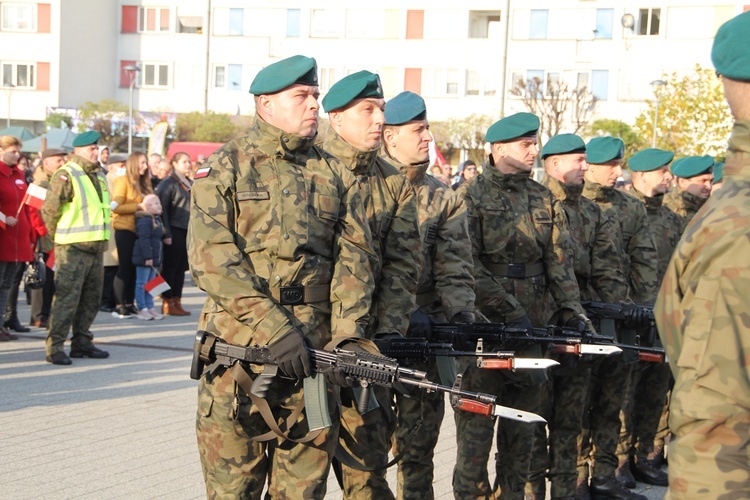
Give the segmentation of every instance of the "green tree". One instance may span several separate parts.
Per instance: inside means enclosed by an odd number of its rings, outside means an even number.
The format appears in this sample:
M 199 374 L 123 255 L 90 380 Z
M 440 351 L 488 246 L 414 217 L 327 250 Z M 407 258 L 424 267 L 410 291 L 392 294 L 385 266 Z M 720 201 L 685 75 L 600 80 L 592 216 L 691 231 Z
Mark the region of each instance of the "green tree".
M 632 127 L 623 121 L 612 119 L 598 119 L 591 123 L 587 129 L 586 135 L 591 136 L 602 136 L 607 135 L 619 138 L 625 143 L 625 158 L 627 159 L 637 152 L 650 146 L 641 136 L 634 131 Z
M 100 143 L 109 146 L 112 151 L 123 150 L 127 149 L 128 131 L 128 106 L 113 99 L 107 99 L 97 102 L 87 101 L 81 105 L 79 112 L 80 121 L 78 125 L 79 131 L 94 130 L 100 133 L 102 137 Z
M 50 113 L 45 120 L 45 124 L 48 129 L 55 128 L 62 128 L 64 124 L 68 128 L 72 128 L 73 124 L 72 119 L 69 115 L 62 113 Z
M 453 156 L 454 152 L 466 151 L 469 158 L 481 166 L 484 156 L 485 133 L 488 127 L 492 124 L 493 120 L 492 116 L 481 114 L 473 114 L 463 118 L 456 118 L 441 122 L 430 123 L 430 128 L 435 140 L 436 146 L 447 159 Z
M 200 112 L 182 113 L 177 116 L 175 136 L 177 141 L 221 142 L 226 142 L 234 138 L 242 129 L 234 124 L 229 115 L 217 113 L 210 111 L 205 115 Z
M 666 85 L 658 87 L 658 115 L 656 132 L 656 147 L 676 152 L 676 156 L 701 155 L 721 156 L 725 152 L 728 137 L 732 129 L 732 118 L 725 100 L 722 87 L 713 70 L 696 65 L 694 72 L 686 75 L 671 74 L 665 77 Z M 654 99 L 647 101 L 647 108 L 636 118 L 634 129 L 645 143 L 651 145 L 657 101 L 655 94 Z

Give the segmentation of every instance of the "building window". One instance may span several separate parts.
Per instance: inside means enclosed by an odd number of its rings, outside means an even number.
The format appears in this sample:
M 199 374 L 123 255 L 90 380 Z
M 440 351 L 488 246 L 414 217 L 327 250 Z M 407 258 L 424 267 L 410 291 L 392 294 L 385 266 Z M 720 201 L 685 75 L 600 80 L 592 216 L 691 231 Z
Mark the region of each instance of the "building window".
M 141 63 L 140 67 L 142 68 L 139 74 L 139 86 L 145 88 L 168 88 L 169 84 L 169 68 L 168 64 L 160 63 Z
M 229 64 L 225 65 L 215 65 L 214 82 L 214 88 L 233 90 L 241 90 L 242 86 L 242 65 L 234 64 Z
M 559 94 L 561 78 L 561 74 L 558 72 L 548 72 L 546 76 L 545 90 L 548 95 L 555 95 Z
M 459 92 L 459 82 L 462 72 L 457 69 L 425 69 L 422 84 L 424 95 L 433 96 L 456 96 Z
M 333 38 L 338 37 L 338 33 L 337 20 L 335 14 L 332 10 L 322 9 L 314 9 L 311 13 L 311 23 L 310 36 L 318 38 Z
M 545 9 L 546 10 L 531 10 L 530 21 L 530 28 L 529 39 L 547 39 L 547 28 L 549 11 Z
M 1 26 L 3 31 L 16 31 L 37 32 L 37 4 L 33 3 L 7 3 L 3 2 L 1 14 L 2 16 L 2 22 Z
M 244 9 L 240 8 L 229 8 L 229 35 L 233 35 L 240 36 L 244 35 Z
M 473 70 L 467 70 L 466 75 L 466 89 L 465 93 L 468 97 L 469 95 L 475 96 L 480 94 L 480 75 L 479 71 Z
M 500 11 L 469 11 L 469 38 L 488 38 L 491 32 L 490 28 L 492 23 L 499 23 L 501 19 L 501 15 Z
M 577 74 L 576 87 L 576 91 L 589 90 L 589 73 L 581 72 Z
M 658 35 L 660 27 L 660 8 L 648 8 L 646 9 L 639 9 L 638 23 L 637 30 L 638 35 L 649 36 Z
M 179 33 L 185 33 L 202 34 L 203 30 L 203 17 L 197 16 L 179 16 L 177 25 Z
M 139 7 L 139 31 L 145 33 L 160 33 L 169 32 L 170 16 L 169 8 L 153 7 Z
M 287 9 L 287 30 L 286 37 L 300 37 L 301 25 L 301 13 L 300 9 Z
M 13 86 L 22 89 L 31 89 L 35 88 L 35 76 L 36 70 L 35 63 L 9 63 L 2 63 L 2 82 L 4 87 L 8 87 Z
M 612 39 L 613 35 L 613 31 L 614 9 L 597 9 L 596 16 L 595 38 L 600 39 Z
M 330 88 L 335 82 L 335 72 L 334 68 L 320 68 L 319 89 L 322 93 L 327 92 Z
M 608 97 L 608 70 L 592 70 L 591 75 L 591 93 L 599 100 L 606 100 Z

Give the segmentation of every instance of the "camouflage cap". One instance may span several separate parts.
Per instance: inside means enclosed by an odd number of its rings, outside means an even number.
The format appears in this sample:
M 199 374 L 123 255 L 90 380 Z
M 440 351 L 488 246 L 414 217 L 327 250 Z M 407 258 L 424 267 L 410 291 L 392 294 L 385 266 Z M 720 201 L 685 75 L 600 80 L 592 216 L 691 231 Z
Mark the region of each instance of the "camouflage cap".
M 378 98 L 384 98 L 381 82 L 378 75 L 365 70 L 344 77 L 333 85 L 323 99 L 322 104 L 325 112 L 330 112 L 343 108 L 356 99 L 360 99 L 369 97 Z
M 671 167 L 671 173 L 676 176 L 682 178 L 689 178 L 704 174 L 711 173 L 714 162 L 713 158 L 710 156 L 688 156 L 675 161 Z
M 269 94 L 277 93 L 294 84 L 298 84 L 314 86 L 318 86 L 317 65 L 315 59 L 300 55 L 297 55 L 281 60 L 263 68 L 256 76 L 251 84 L 249 92 L 254 95 Z
M 621 139 L 609 136 L 605 136 L 592 138 L 586 146 L 587 158 L 587 162 L 591 164 L 601 164 L 623 158 L 625 150 L 624 143 Z
M 723 179 L 723 174 L 724 162 L 717 162 L 714 164 L 713 171 L 713 183 L 718 183 L 722 181 Z
M 736 80 L 750 80 L 750 52 L 748 48 L 750 44 L 750 11 L 739 15 L 724 23 L 719 29 L 715 36 L 711 54 L 711 58 L 716 70 L 720 74 Z
M 663 150 L 656 148 L 648 148 L 633 155 L 628 161 L 628 167 L 631 171 L 642 172 L 652 171 L 662 167 L 670 163 L 674 157 L 674 153 L 669 151 Z
M 490 126 L 487 131 L 485 140 L 490 143 L 507 142 L 523 137 L 536 136 L 540 125 L 540 120 L 536 115 L 524 112 L 520 112 L 501 119 Z
M 80 134 L 73 140 L 72 147 L 82 147 L 92 145 L 97 143 L 102 136 L 96 131 L 91 130 Z
M 551 137 L 541 150 L 541 159 L 543 160 L 549 156 L 582 153 L 586 153 L 586 145 L 581 137 L 575 134 L 561 134 Z
M 422 120 L 426 119 L 426 107 L 424 99 L 420 96 L 408 91 L 406 91 L 399 94 L 387 102 L 385 108 L 385 123 L 388 125 L 401 125 L 414 120 Z

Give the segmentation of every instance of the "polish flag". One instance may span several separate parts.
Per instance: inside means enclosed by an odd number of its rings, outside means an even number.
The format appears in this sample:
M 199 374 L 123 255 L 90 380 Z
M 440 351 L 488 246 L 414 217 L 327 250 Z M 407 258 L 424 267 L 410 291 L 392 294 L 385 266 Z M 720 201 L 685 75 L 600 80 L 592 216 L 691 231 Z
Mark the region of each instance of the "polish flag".
M 195 174 L 194 177 L 195 180 L 207 177 L 211 171 L 211 167 L 205 167 L 198 169 Z
M 53 273 L 56 269 L 54 248 L 49 252 L 49 256 L 46 262 L 46 267 L 53 271 Z
M 0 212 L 0 229 L 6 229 L 7 225 L 6 224 L 6 217 L 4 213 Z
M 23 200 L 23 204 L 24 203 L 34 208 L 38 209 L 42 208 L 46 197 L 47 191 L 46 189 L 42 187 L 35 184 L 29 185 Z
M 154 297 L 158 297 L 162 293 L 171 289 L 171 288 L 161 276 L 162 275 L 157 274 L 157 276 L 151 280 L 147 282 L 144 286 L 145 290 Z

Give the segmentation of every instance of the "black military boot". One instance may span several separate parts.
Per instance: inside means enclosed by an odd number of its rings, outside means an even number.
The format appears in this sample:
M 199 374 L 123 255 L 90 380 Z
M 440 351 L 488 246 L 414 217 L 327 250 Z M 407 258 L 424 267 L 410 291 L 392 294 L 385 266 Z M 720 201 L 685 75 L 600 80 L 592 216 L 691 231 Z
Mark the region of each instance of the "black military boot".
M 633 463 L 631 466 L 632 473 L 636 480 L 648 484 L 658 486 L 668 486 L 668 474 L 655 467 L 655 464 L 651 461 L 644 458 Z
M 620 460 L 617 467 L 615 474 L 616 479 L 624 486 L 631 489 L 636 487 L 636 481 L 631 471 L 631 462 L 629 458 L 625 460 Z
M 85 358 L 100 359 L 104 359 L 109 357 L 109 353 L 94 346 L 95 345 L 90 345 L 85 347 L 71 348 L 70 355 L 71 358 Z
M 604 477 L 592 477 L 589 489 L 591 494 L 591 498 L 595 500 L 600 499 L 635 500 L 647 500 L 646 496 L 632 492 L 624 486 L 612 476 Z
M 9 319 L 4 322 L 4 326 L 17 332 L 22 333 L 30 332 L 30 328 L 26 327 L 20 323 L 19 319 L 17 314 L 13 314 Z
M 581 477 L 580 475 L 577 479 L 577 493 L 579 500 L 591 500 L 591 496 L 588 477 Z

